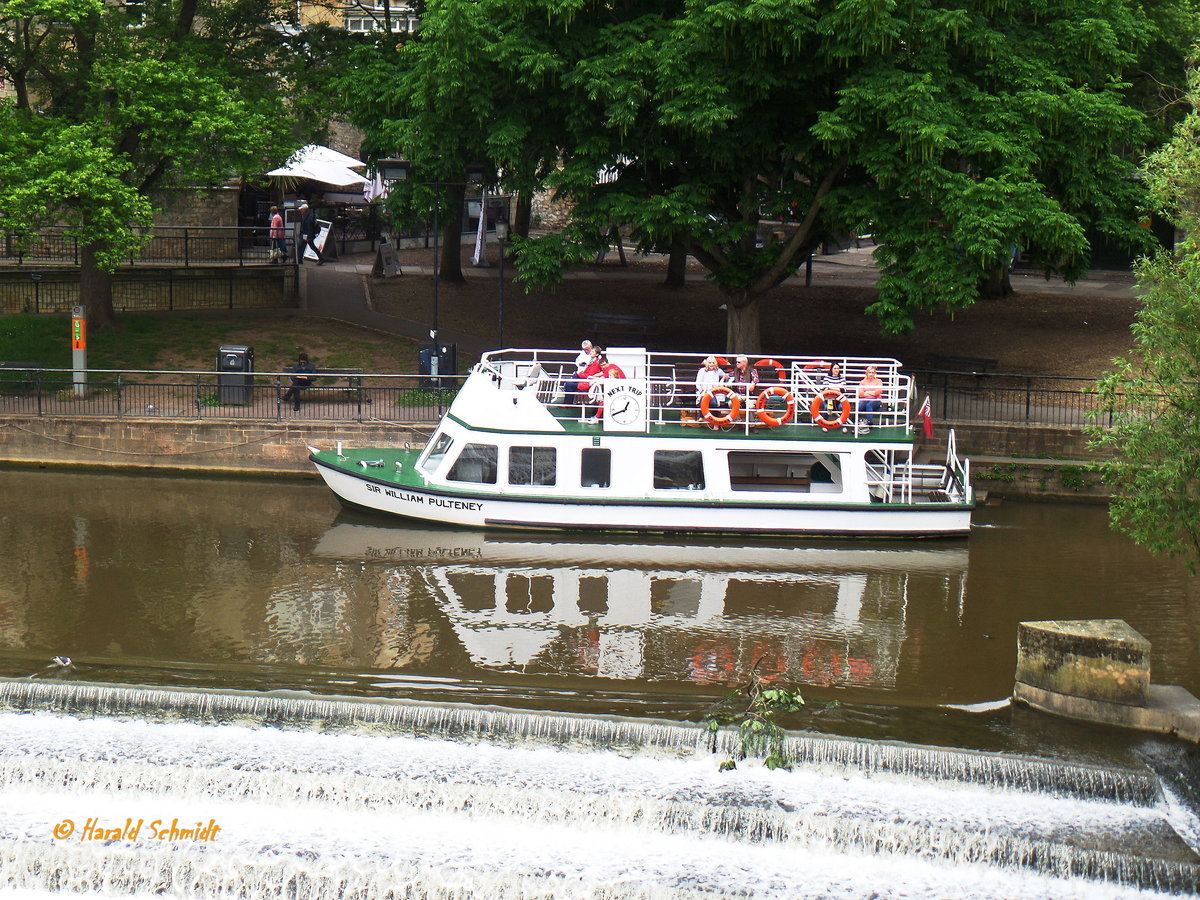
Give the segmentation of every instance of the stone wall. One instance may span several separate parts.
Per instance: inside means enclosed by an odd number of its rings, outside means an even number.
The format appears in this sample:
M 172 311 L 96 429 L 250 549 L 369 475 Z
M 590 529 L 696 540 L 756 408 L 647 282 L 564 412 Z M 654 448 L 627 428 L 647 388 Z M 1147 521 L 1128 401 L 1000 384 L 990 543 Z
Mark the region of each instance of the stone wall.
M 216 474 L 279 475 L 314 475 L 314 469 L 308 461 L 308 444 L 327 450 L 341 440 L 348 446 L 403 446 L 405 442 L 425 442 L 429 429 L 350 423 L 251 423 L 231 421 L 133 421 L 116 419 L 12 417 L 0 419 L 0 465 L 45 466 L 77 466 L 104 469 L 149 469 Z

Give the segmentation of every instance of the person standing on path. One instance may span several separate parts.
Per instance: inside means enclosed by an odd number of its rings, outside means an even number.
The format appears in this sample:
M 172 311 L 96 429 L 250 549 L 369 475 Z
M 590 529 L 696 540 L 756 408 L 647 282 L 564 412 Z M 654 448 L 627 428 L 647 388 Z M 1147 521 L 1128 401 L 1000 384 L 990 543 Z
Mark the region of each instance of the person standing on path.
M 318 259 L 317 266 L 324 265 L 324 258 L 320 249 L 316 245 L 315 241 L 320 231 L 315 215 L 306 203 L 299 206 L 300 219 L 300 245 L 298 255 L 298 264 L 303 266 L 306 249 L 310 247 Z
M 284 219 L 277 206 L 270 206 L 270 225 L 269 236 L 272 243 L 272 250 L 270 256 L 271 263 L 276 264 L 285 260 L 287 256 L 287 245 Z

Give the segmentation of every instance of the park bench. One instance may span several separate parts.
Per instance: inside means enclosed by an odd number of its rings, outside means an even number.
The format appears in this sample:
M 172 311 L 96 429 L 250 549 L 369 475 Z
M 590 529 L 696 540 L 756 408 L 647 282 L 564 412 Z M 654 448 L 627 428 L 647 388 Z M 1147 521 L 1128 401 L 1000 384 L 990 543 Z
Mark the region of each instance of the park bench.
M 585 322 L 589 327 L 591 339 L 599 344 L 606 344 L 609 338 L 625 339 L 630 338 L 637 338 L 643 341 L 658 334 L 658 325 L 656 316 L 647 315 L 589 312 L 584 315 Z
M 0 388 L 21 391 L 30 391 L 36 388 L 40 380 L 40 371 L 44 368 L 40 363 L 27 361 L 0 361 Z
M 965 356 L 933 354 L 927 354 L 925 358 L 927 365 L 935 369 L 959 372 L 967 372 L 978 375 L 990 372 L 996 369 L 999 362 L 995 359 Z
M 363 368 L 341 368 L 319 367 L 312 374 L 312 384 L 304 389 L 304 401 L 309 402 L 325 399 L 352 400 L 359 403 L 372 401 L 370 397 L 364 397 L 362 382 Z M 296 367 L 288 367 L 287 372 L 294 372 Z

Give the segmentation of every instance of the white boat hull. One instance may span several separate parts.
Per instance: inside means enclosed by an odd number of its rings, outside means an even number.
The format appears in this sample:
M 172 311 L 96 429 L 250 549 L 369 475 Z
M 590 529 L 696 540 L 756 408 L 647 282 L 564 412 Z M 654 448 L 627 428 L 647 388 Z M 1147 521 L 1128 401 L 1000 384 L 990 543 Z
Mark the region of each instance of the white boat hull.
M 964 536 L 970 532 L 971 505 L 855 503 L 770 504 L 698 498 L 694 501 L 675 498 L 668 502 L 560 499 L 549 497 L 532 500 L 471 496 L 434 490 L 417 490 L 350 473 L 315 462 L 326 483 L 345 505 L 425 522 L 475 528 L 526 528 L 569 531 L 838 535 L 897 537 L 937 537 Z

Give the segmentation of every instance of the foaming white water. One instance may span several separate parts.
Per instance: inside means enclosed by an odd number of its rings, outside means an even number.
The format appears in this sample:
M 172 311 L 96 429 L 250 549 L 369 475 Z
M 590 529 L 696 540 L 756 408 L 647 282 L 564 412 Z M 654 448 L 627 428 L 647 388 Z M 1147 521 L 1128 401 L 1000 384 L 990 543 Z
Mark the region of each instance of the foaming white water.
M 0 885 L 40 897 L 82 892 L 177 897 L 385 898 L 390 896 L 647 898 L 708 897 L 1145 897 L 1136 887 L 1068 876 L 1103 855 L 1109 875 L 1145 884 L 1132 870 L 1121 875 L 1122 842 L 1165 842 L 1159 812 L 1145 805 L 1065 798 L 963 784 L 849 773 L 834 778 L 815 770 L 771 771 L 748 766 L 719 774 L 713 758 L 632 757 L 598 749 L 573 753 L 544 746 L 499 746 L 414 737 L 284 731 L 268 728 L 79 718 L 47 713 L 0 715 Z M 211 839 L 151 837 L 177 819 L 179 827 L 218 824 Z M 95 830 L 122 829 L 108 840 L 83 839 L 90 819 Z M 1141 875 L 1170 880 L 1169 865 Z

